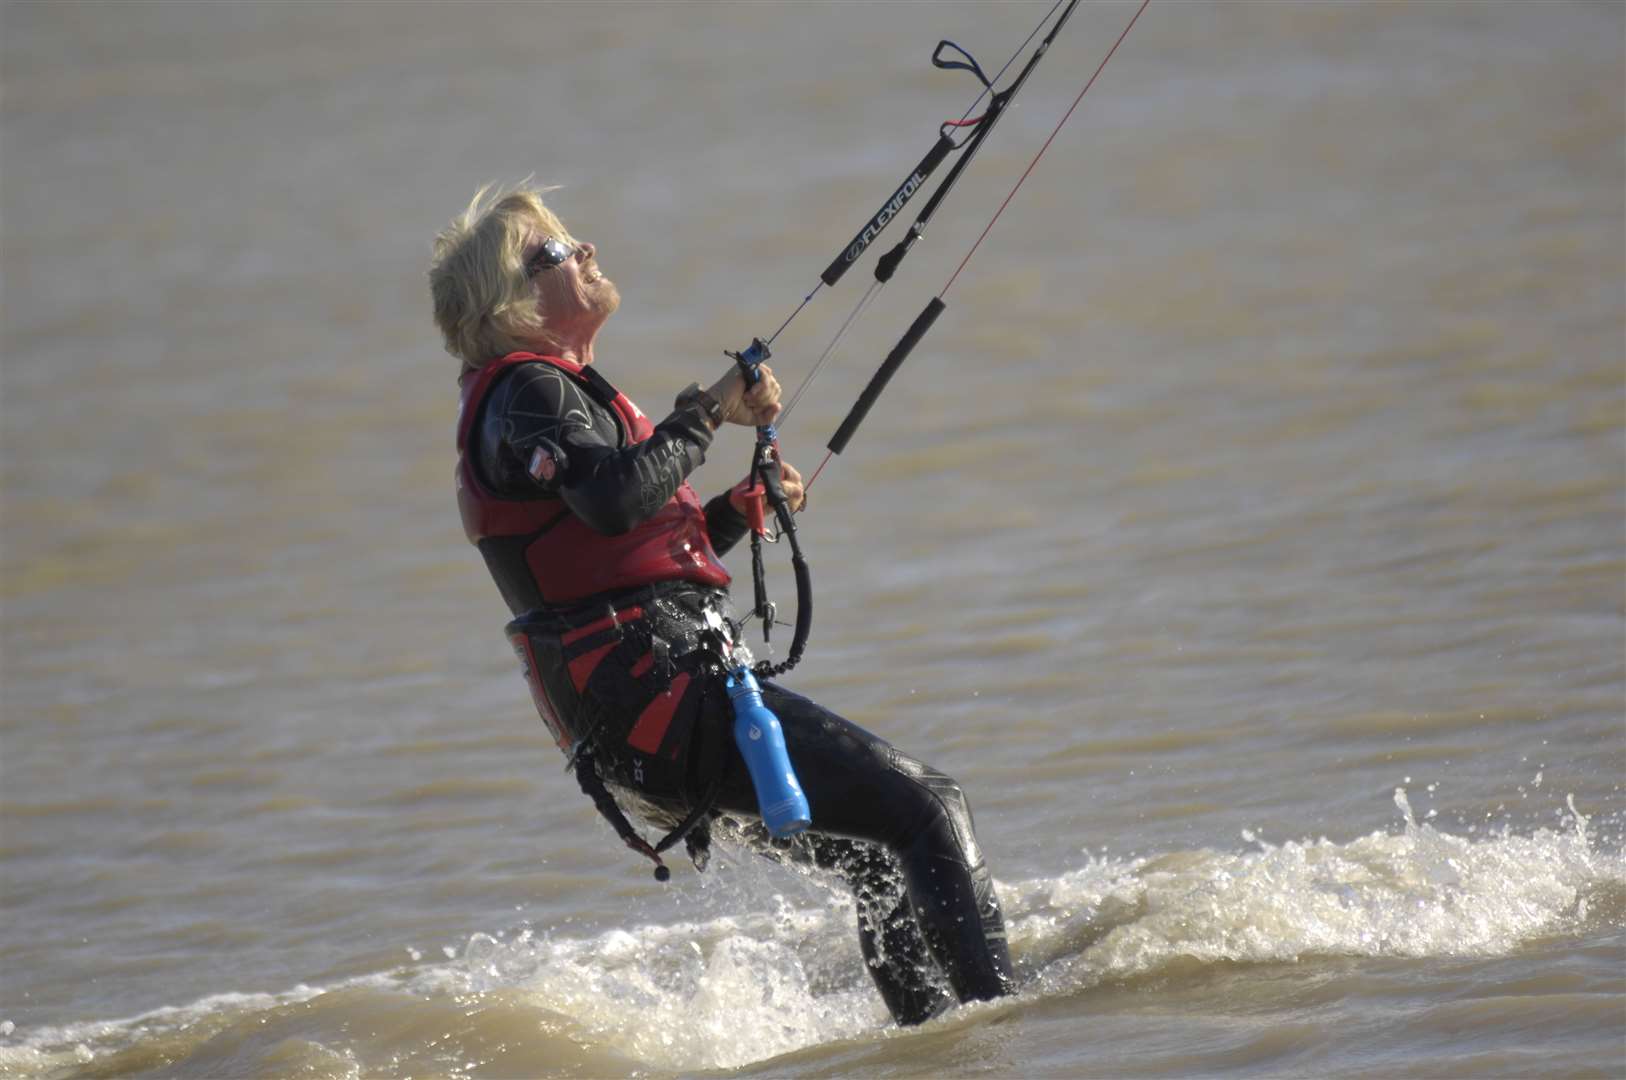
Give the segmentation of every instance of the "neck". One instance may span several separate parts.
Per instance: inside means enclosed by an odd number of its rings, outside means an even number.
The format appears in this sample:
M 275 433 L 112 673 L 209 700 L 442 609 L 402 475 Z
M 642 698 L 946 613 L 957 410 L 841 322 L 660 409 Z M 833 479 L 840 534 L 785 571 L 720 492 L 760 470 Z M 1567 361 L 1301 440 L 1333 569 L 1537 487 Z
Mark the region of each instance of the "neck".
M 602 324 L 602 319 L 596 325 L 586 326 L 581 323 L 554 329 L 555 337 L 553 344 L 554 355 L 584 366 L 594 362 L 594 348 L 598 331 Z
M 594 358 L 593 342 L 590 340 L 585 342 L 560 343 L 554 347 L 554 354 L 560 358 L 583 366 L 591 364 Z

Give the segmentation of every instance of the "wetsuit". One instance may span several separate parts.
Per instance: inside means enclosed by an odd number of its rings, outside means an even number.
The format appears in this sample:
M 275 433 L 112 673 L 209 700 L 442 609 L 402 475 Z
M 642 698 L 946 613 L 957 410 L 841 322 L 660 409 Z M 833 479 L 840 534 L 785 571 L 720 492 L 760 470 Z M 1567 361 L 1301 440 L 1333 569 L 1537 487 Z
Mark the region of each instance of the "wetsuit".
M 522 659 L 538 710 L 566 752 L 590 750 L 584 760 L 616 793 L 619 803 L 667 828 L 708 797 L 720 823 L 772 858 L 808 861 L 844 876 L 856 900 L 862 954 L 887 1005 L 899 1023 L 920 1023 L 957 1000 L 988 999 L 1010 991 L 1011 969 L 1001 914 L 960 785 L 859 727 L 770 681 L 762 685 L 765 703 L 778 716 L 814 818 L 811 831 L 788 842 L 770 840 L 760 821 L 755 792 L 730 733 L 730 707 L 717 677 L 716 632 L 737 633 L 725 586 L 709 564 L 746 534 L 746 522 L 722 495 L 703 507 L 707 551 L 671 544 L 670 577 L 549 602 L 545 596 L 571 592 L 580 575 L 552 572 L 566 551 L 544 566 L 524 555 L 546 541 L 555 512 L 566 510 L 611 546 L 675 504 L 698 505 L 684 478 L 703 461 L 713 435 L 699 406 L 682 407 L 653 427 L 595 373 L 553 361 L 517 362 L 508 357 L 508 368 L 466 390 L 459 439 L 467 483 L 486 499 L 534 511 L 542 540 L 529 533 L 475 538 L 515 616 L 508 633 Z

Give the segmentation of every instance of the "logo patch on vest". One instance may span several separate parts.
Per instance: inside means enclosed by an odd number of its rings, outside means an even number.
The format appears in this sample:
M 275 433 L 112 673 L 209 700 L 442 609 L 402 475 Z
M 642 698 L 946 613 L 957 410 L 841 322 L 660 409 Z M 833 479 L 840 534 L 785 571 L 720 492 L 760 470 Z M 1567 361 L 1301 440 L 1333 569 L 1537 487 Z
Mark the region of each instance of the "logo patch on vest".
M 557 464 L 552 454 L 544 448 L 537 446 L 532 455 L 528 468 L 529 474 L 535 479 L 542 482 L 552 482 L 557 474 Z

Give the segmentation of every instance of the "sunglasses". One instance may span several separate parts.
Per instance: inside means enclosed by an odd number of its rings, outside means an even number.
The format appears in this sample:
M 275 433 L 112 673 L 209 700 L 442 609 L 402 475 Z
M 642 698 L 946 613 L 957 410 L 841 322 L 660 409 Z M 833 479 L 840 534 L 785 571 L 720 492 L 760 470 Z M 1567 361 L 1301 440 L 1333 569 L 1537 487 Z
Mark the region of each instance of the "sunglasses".
M 527 261 L 524 268 L 528 279 L 545 269 L 556 267 L 574 256 L 578 248 L 553 237 L 547 237 L 533 256 Z

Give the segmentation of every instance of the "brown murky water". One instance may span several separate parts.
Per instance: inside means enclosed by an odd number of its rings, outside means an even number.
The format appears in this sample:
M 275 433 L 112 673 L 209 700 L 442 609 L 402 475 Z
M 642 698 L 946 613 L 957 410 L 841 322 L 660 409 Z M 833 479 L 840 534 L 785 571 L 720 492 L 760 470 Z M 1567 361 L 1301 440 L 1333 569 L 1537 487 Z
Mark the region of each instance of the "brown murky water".
M 624 292 L 598 359 L 649 410 L 783 318 L 975 86 L 925 62 L 940 37 L 1000 64 L 1045 5 L 8 4 L 1 9 L 0 248 L 3 293 L 0 806 L 0 1074 L 9 1075 L 927 1075 L 1619 1076 L 1626 1066 L 1626 113 L 1626 9 L 1618 4 L 1153 3 L 949 296 L 949 308 L 846 454 L 820 480 L 802 529 L 820 593 L 812 649 L 791 683 L 961 779 L 972 796 L 1026 983 L 1022 996 L 899 1033 L 866 983 L 843 897 L 740 856 L 655 887 L 563 775 L 501 638 L 502 606 L 457 524 L 450 488 L 454 369 L 431 328 L 423 278 L 429 238 L 483 181 L 537 174 Z M 784 444 L 808 466 L 883 352 L 941 284 L 1135 9 L 1083 6 L 921 244 L 796 409 Z M 852 280 L 818 298 L 776 345 L 775 369 L 794 387 L 863 289 Z M 714 492 L 744 468 L 748 434 L 723 439 L 696 484 Z

